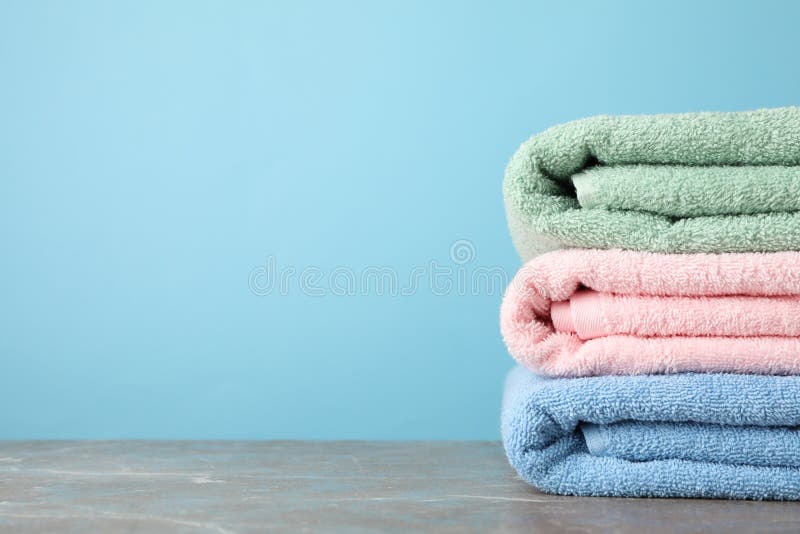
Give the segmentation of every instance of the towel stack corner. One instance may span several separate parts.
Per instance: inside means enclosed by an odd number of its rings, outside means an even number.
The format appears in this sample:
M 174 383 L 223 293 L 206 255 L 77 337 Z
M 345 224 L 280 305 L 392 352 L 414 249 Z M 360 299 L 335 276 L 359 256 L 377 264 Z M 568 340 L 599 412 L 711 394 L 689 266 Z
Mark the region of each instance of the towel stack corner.
M 557 126 L 524 142 L 507 167 L 503 190 L 512 238 L 525 263 L 505 293 L 501 313 L 501 331 L 510 353 L 521 364 L 507 377 L 502 410 L 502 434 L 508 457 L 523 479 L 546 492 L 573 495 L 725 498 L 800 500 L 800 107 L 745 112 L 591 118 Z

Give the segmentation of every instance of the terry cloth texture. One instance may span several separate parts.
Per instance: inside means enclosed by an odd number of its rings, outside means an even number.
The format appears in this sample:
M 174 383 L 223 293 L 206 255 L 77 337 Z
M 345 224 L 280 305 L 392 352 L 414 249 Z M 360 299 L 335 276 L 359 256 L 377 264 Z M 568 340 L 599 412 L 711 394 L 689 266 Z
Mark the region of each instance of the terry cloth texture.
M 579 290 L 567 301 L 551 303 L 551 316 L 555 330 L 561 332 L 573 332 L 583 340 L 619 334 L 643 337 L 690 336 L 698 337 L 717 336 L 771 336 L 794 337 L 800 336 L 800 297 L 763 297 L 741 296 L 697 297 L 632 296 L 598 292 L 590 290 Z
M 571 177 L 580 208 L 602 208 L 608 210 L 623 210 L 656 213 L 670 217 L 689 217 L 750 214 L 780 212 L 791 212 L 800 210 L 800 166 L 785 167 L 781 166 L 697 167 L 681 166 L 631 165 L 623 166 L 593 166 Z M 709 190 L 716 192 L 710 196 Z
M 561 248 L 616 248 L 674 253 L 800 250 L 800 179 L 800 107 L 743 112 L 637 116 L 599 116 L 556 126 L 526 141 L 512 158 L 505 172 L 504 193 L 508 222 L 516 248 L 525 261 L 540 253 Z
M 585 423 L 580 426 L 591 455 L 614 457 L 634 461 L 642 461 L 676 459 L 767 466 L 800 466 L 800 427 L 766 427 L 752 426 L 740 427 L 701 423 L 673 423 L 625 421 L 603 425 Z
M 659 254 L 635 251 L 570 249 L 543 254 L 523 266 L 508 288 L 501 307 L 501 332 L 511 354 L 522 364 L 541 375 L 568 377 L 604 375 L 709 372 L 773 374 L 800 374 L 800 252 L 717 254 Z
M 693 374 L 642 376 L 611 376 L 571 379 L 551 379 L 535 375 L 518 366 L 507 377 L 502 410 L 502 437 L 509 460 L 522 478 L 545 492 L 580 496 L 680 497 L 800 500 L 800 468 L 785 466 L 796 465 L 800 450 L 794 427 L 800 425 L 800 377 L 721 374 Z M 593 436 L 595 424 L 614 433 L 617 424 L 641 426 L 647 443 L 639 450 L 642 438 L 625 445 L 612 437 L 609 444 Z M 760 444 L 770 448 L 766 451 L 753 451 Z M 709 447 L 702 440 L 704 435 L 711 436 Z M 586 437 L 596 451 L 593 455 Z M 769 451 L 775 451 L 773 462 Z

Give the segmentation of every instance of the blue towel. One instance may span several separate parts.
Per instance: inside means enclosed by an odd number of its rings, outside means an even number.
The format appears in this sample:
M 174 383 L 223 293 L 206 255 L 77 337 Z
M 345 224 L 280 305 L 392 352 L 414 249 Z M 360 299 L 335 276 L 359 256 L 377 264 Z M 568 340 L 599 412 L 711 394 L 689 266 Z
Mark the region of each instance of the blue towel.
M 567 379 L 550 379 L 537 376 L 519 366 L 508 374 L 503 402 L 502 429 L 504 445 L 510 461 L 522 478 L 545 492 L 570 495 L 644 497 L 687 497 L 800 500 L 800 467 L 800 441 L 796 427 L 800 424 L 800 377 L 720 374 L 691 374 L 640 376 L 607 376 Z

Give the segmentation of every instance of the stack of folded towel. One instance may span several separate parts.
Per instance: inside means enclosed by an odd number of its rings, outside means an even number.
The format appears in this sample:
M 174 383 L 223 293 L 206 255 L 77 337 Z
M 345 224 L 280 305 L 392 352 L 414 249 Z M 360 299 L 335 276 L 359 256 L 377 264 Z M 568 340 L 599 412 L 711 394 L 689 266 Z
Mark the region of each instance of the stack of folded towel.
M 507 290 L 501 310 L 501 329 L 510 353 L 520 364 L 507 378 L 502 411 L 502 436 L 510 461 L 524 479 L 544 491 L 572 495 L 800 499 L 800 251 L 800 183 L 800 107 L 748 112 L 590 118 L 554 127 L 524 143 L 509 163 L 503 187 L 512 238 L 525 263 Z

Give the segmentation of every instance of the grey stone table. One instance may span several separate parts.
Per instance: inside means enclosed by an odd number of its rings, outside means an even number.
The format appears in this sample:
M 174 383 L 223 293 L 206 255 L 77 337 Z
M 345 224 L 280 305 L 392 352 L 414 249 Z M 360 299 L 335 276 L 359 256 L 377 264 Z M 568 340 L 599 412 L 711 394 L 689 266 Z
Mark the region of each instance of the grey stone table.
M 0 442 L 0 532 L 193 532 L 332 531 L 555 532 L 601 532 L 742 531 L 797 531 L 800 526 L 800 504 L 721 501 L 575 498 L 542 495 L 517 479 L 497 442 L 153 442 Z

